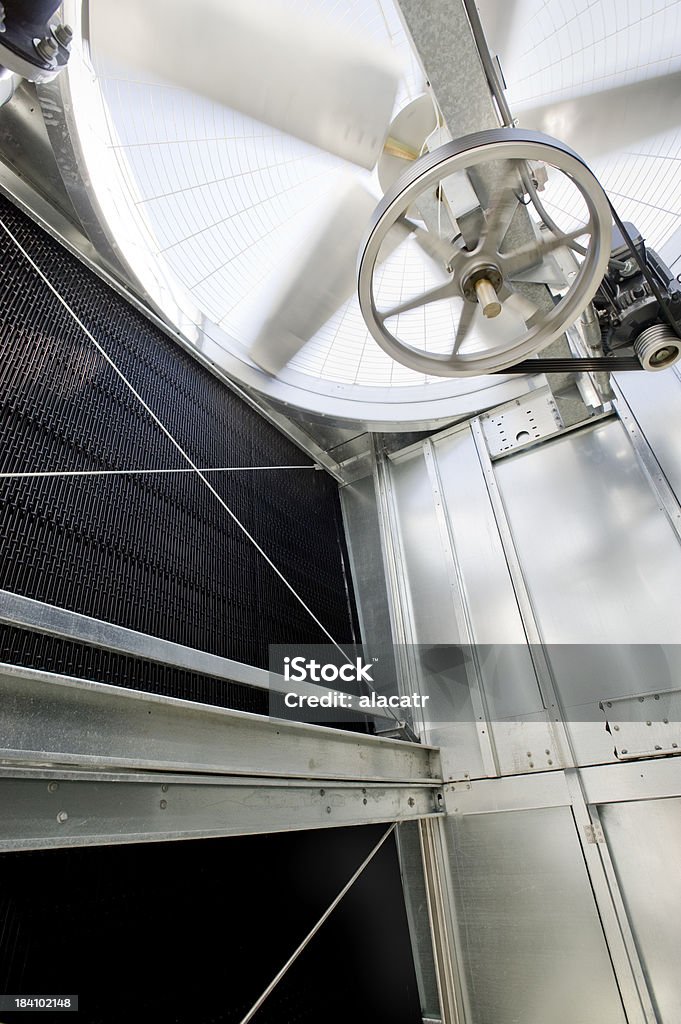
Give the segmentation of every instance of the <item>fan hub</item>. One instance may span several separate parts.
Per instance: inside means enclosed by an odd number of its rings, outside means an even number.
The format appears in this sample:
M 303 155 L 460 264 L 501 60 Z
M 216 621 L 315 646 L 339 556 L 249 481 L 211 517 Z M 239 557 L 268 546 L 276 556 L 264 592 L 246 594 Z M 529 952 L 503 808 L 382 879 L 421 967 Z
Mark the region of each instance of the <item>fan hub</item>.
M 470 301 L 478 301 L 477 287 L 485 281 L 493 290 L 496 295 L 503 285 L 503 276 L 500 268 L 492 263 L 479 263 L 471 268 L 466 268 L 460 279 L 461 294 Z

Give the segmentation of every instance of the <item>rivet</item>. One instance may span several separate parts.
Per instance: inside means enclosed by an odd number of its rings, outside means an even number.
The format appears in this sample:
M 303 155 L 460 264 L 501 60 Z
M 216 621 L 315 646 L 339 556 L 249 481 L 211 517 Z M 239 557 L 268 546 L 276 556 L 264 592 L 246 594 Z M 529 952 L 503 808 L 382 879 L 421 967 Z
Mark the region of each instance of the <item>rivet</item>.
M 644 697 L 639 697 L 638 700 L 640 702 L 644 702 Z
M 527 751 L 527 756 L 529 757 L 533 756 L 532 755 L 531 751 Z
M 622 754 L 626 754 L 628 753 L 628 749 L 624 748 L 622 748 L 621 751 Z
M 663 719 L 663 724 L 668 724 L 668 719 L 666 718 Z
M 553 764 L 553 761 L 550 759 L 548 759 L 548 764 L 551 765 Z
M 654 749 L 659 751 L 660 750 L 663 748 L 659 745 L 655 745 L 655 747 Z
M 529 762 L 529 767 L 532 768 L 534 767 L 534 763 L 533 762 Z
M 620 728 L 619 725 L 615 724 L 613 727 L 614 731 L 619 731 Z
M 671 744 L 672 748 L 676 749 L 678 748 L 678 744 L 674 742 Z
M 655 700 L 659 700 L 660 698 L 659 694 L 656 694 L 654 697 Z
M 321 796 L 325 795 L 325 791 L 324 789 L 320 789 L 320 794 Z
M 60 811 L 57 815 L 57 822 L 61 824 L 65 823 L 68 819 L 68 813 L 65 811 Z
M 649 726 L 651 726 L 651 722 L 649 719 L 647 722 L 646 720 L 646 725 Z
M 326 811 L 329 815 L 331 812 L 331 806 L 327 806 L 326 809 Z
M 363 804 L 366 805 L 367 805 L 368 802 L 366 798 L 363 798 Z
M 59 788 L 59 784 L 53 781 L 48 784 L 48 792 L 53 793 L 57 792 Z
M 165 810 L 167 807 L 167 801 L 163 799 L 160 802 L 160 809 Z
M 169 787 L 167 784 L 163 784 L 161 788 L 164 793 L 168 792 Z
M 612 702 L 608 701 L 607 703 L 606 701 L 606 706 L 609 708 L 613 707 L 612 706 Z
M 548 755 L 552 752 L 548 749 L 546 749 L 545 752 Z

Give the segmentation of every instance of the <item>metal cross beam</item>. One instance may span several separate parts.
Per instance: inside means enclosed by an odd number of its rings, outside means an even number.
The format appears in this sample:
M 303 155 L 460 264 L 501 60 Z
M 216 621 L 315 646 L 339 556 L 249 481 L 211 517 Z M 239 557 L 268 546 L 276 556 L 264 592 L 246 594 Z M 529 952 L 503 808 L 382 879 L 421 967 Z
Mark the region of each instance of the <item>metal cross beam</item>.
M 441 814 L 444 806 L 438 751 L 431 747 L 228 710 L 3 664 L 0 668 L 0 799 L 4 811 L 0 825 L 0 850 L 9 850 L 234 835 L 407 820 Z

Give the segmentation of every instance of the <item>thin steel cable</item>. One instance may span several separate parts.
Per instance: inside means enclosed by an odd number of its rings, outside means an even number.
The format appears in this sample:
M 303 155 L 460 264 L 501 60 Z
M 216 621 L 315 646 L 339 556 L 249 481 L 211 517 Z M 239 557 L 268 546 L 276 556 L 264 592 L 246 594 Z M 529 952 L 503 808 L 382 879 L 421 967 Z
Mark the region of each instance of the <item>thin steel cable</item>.
M 155 474 L 192 473 L 194 469 L 188 468 L 159 468 L 151 469 L 147 468 L 110 470 L 50 471 L 20 472 L 6 472 L 0 473 L 0 479 L 15 479 L 77 477 L 111 476 Z M 284 470 L 317 470 L 317 465 L 284 465 L 280 466 L 226 467 L 200 468 L 199 473 L 229 473 Z
M 203 473 L 141 396 L 132 384 L 54 286 L 0 217 L 0 226 L 24 257 L 111 367 L 172 444 L 217 500 L 235 524 L 244 534 L 267 563 L 330 641 L 339 651 L 350 665 L 354 663 L 322 623 L 249 531 L 214 488 Z
M 375 855 L 397 826 L 398 822 L 393 822 L 376 845 L 355 872 L 318 921 L 270 983 L 239 1024 L 248 1024 L 289 969 L 323 925 L 330 915 L 371 861 Z

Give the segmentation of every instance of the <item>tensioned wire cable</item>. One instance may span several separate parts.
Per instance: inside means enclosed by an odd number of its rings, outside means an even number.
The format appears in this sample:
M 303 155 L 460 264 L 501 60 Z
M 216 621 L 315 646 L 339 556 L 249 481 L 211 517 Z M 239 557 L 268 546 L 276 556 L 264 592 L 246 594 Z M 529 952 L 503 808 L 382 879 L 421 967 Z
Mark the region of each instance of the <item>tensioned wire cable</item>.
M 253 545 L 262 557 L 329 640 L 338 650 L 349 664 L 353 664 L 352 660 L 323 624 L 246 527 L 217 492 L 205 475 L 205 471 L 198 467 L 129 380 L 55 287 L 0 217 L 0 226 L 26 260 L 107 362 L 186 462 L 191 471 L 195 473 L 213 495 L 231 519 Z
M 138 468 L 107 470 L 25 471 L 9 472 L 0 472 L 0 479 L 62 478 L 137 475 L 151 475 L 193 473 L 193 469 L 185 467 L 179 468 Z M 199 473 L 231 473 L 286 470 L 318 470 L 318 465 L 286 465 L 235 467 L 203 467 L 199 468 Z
M 280 970 L 241 1021 L 240 1024 L 248 1024 L 293 964 L 322 926 L 389 837 L 397 827 L 398 822 L 393 822 L 335 898 L 321 917 Z

